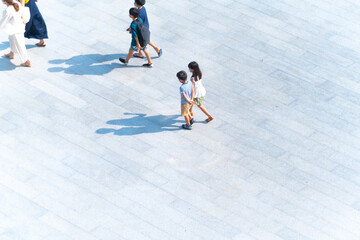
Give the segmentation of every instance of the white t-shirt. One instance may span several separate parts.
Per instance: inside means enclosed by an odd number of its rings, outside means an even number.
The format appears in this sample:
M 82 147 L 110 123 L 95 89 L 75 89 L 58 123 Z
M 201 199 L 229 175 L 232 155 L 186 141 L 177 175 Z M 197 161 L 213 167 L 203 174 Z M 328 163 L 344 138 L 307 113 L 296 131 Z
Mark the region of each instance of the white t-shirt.
M 20 9 L 17 13 L 15 9 L 12 5 L 7 7 L 4 11 L 3 14 L 2 18 L 0 22 L 0 26 L 1 28 L 5 28 L 5 31 L 10 35 L 16 34 L 20 34 L 25 32 L 25 23 L 24 25 L 21 15 L 22 17 L 22 12 L 23 8 L 19 2 L 18 4 Z
M 195 85 L 194 99 L 195 98 L 197 98 L 204 97 L 206 93 L 206 91 L 202 83 L 202 80 L 201 79 L 197 81 L 194 81 Z

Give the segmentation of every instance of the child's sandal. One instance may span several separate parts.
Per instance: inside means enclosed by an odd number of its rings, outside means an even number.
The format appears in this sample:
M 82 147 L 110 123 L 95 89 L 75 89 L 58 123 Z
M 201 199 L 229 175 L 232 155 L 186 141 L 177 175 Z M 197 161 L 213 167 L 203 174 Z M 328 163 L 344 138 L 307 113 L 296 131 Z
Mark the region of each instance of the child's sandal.
M 192 130 L 192 126 L 190 125 L 184 124 L 183 123 L 182 128 L 188 130 Z
M 213 117 L 210 117 L 205 120 L 207 123 L 208 123 L 214 119 Z
M 135 53 L 134 52 L 133 57 L 138 58 L 144 58 L 144 56 L 141 56 L 137 53 Z

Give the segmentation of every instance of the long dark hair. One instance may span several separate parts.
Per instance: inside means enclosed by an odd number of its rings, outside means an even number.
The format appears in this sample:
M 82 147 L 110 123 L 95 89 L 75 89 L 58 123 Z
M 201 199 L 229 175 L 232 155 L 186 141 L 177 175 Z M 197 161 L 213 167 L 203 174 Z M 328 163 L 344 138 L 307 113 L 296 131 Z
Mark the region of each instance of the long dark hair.
M 17 3 L 12 0 L 2 0 L 5 2 L 9 5 L 12 5 L 14 8 L 17 13 L 19 11 L 19 7 L 18 3 Z
M 194 61 L 193 61 L 188 64 L 188 68 L 192 69 L 193 71 L 192 77 L 193 77 L 195 81 L 197 81 L 201 79 L 202 77 L 202 73 L 199 67 L 198 63 L 197 63 Z

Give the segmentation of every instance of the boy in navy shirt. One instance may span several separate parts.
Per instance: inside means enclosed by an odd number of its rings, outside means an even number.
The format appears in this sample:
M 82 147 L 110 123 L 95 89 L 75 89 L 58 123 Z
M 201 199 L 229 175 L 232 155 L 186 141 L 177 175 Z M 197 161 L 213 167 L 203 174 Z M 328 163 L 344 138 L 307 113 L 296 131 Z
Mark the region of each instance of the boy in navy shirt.
M 187 81 L 187 75 L 185 71 L 181 71 L 179 72 L 178 72 L 176 76 L 177 76 L 179 80 L 182 84 L 180 87 L 181 103 L 181 116 L 184 116 L 186 123 L 181 126 L 185 129 L 190 130 L 192 129 L 192 125 L 194 121 L 191 116 L 190 112 L 190 108 L 194 103 L 193 98 L 194 94 L 194 90 L 193 85 L 190 81 Z
M 149 23 L 146 10 L 144 6 L 146 2 L 146 0 L 135 0 L 134 4 L 139 10 L 139 17 L 143 22 L 145 24 L 149 27 Z M 149 45 L 152 46 L 157 53 L 159 57 L 162 55 L 162 49 L 158 47 L 150 40 Z M 144 57 L 141 50 L 139 50 L 139 53 L 136 53 L 132 56 L 142 58 Z
M 131 8 L 129 11 L 129 15 L 132 20 L 133 20 L 130 26 L 129 30 L 131 30 L 132 38 L 132 39 L 128 55 L 127 55 L 126 59 L 120 58 L 119 57 L 119 61 L 127 65 L 134 52 L 135 51 L 139 50 L 143 50 L 147 58 L 148 62 L 147 64 L 143 64 L 144 67 L 152 67 L 152 65 L 151 58 L 149 53 L 146 49 L 146 46 L 142 48 L 140 45 L 138 37 L 137 26 L 136 20 L 140 19 L 138 20 L 143 23 L 142 19 L 138 18 L 139 14 L 139 10 L 136 8 Z

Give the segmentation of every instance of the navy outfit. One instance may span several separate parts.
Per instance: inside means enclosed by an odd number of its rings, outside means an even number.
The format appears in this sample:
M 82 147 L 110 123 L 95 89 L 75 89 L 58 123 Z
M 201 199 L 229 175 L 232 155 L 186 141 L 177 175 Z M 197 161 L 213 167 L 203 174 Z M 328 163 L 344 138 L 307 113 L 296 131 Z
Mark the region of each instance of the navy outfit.
M 28 7 L 29 7 L 30 12 L 31 16 L 29 22 L 26 24 L 24 36 L 27 38 L 44 39 L 48 38 L 48 35 L 46 25 L 44 20 L 35 2 L 35 0 L 30 0 L 24 5 Z
M 142 21 L 142 22 L 148 26 L 149 28 L 149 23 L 146 10 L 144 6 L 139 10 L 139 17 Z

